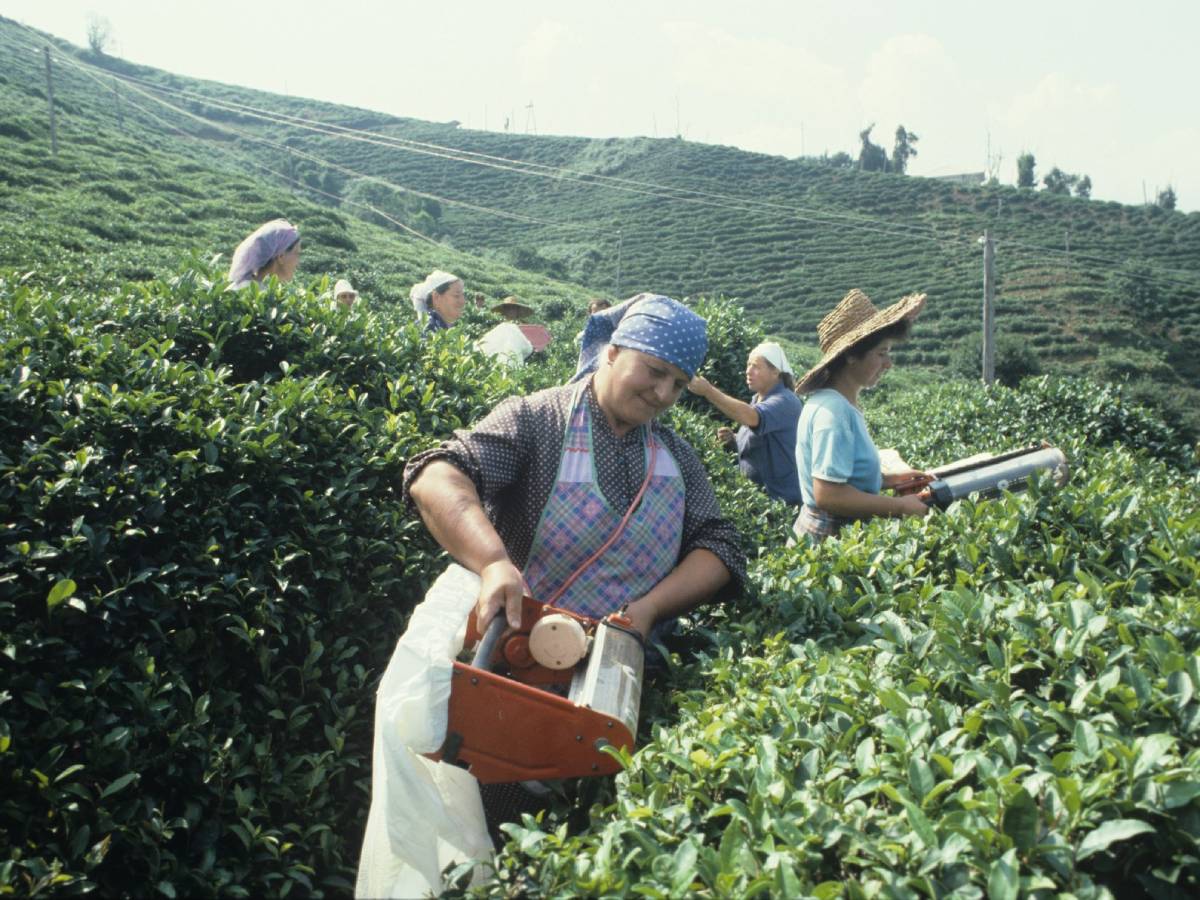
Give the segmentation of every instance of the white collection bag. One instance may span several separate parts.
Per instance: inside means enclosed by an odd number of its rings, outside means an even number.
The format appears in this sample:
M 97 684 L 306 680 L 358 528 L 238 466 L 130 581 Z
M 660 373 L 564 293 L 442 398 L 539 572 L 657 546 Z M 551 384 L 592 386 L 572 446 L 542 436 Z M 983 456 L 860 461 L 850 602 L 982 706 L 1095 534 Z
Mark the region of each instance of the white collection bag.
M 467 616 L 478 598 L 480 578 L 455 563 L 442 573 L 413 612 L 406 630 L 399 640 L 377 692 L 372 777 L 372 798 L 355 890 L 357 898 L 416 897 L 442 893 L 441 872 L 451 863 L 492 857 L 493 849 L 486 827 L 478 783 L 464 768 L 428 760 L 421 754 L 438 750 L 445 739 L 453 663 L 464 643 Z
M 517 324 L 510 322 L 504 322 L 495 326 L 477 340 L 476 346 L 481 352 L 506 365 L 517 367 L 521 367 L 533 351 L 533 346 Z

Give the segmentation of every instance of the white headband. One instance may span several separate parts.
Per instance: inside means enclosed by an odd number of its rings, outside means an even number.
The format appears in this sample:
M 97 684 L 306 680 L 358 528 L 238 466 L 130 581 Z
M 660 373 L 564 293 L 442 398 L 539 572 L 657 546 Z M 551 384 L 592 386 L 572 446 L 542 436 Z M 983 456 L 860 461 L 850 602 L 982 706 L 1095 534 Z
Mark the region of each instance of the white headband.
M 410 292 L 410 299 L 415 310 L 420 314 L 428 313 L 428 301 L 434 291 L 447 285 L 459 280 L 458 276 L 439 270 L 434 270 L 424 281 L 413 286 Z
M 793 371 L 781 346 L 774 342 L 762 342 L 748 354 L 752 358 L 757 356 L 764 359 L 782 373 L 792 375 Z

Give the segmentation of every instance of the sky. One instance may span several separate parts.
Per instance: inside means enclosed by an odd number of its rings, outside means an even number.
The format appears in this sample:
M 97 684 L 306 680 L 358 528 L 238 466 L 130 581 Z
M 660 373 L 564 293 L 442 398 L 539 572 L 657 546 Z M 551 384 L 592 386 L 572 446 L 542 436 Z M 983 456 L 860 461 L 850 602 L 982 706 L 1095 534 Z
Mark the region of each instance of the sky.
M 985 171 L 1012 185 L 1020 153 L 1034 154 L 1039 179 L 1053 167 L 1092 179 L 1094 198 L 1139 204 L 1170 184 L 1183 211 L 1200 210 L 1199 54 L 1200 4 L 1190 0 L 1145 0 L 1133 5 L 1053 0 L 983 3 L 972 0 L 761 0 L 546 2 L 542 0 L 338 0 L 334 3 L 146 0 L 0 0 L 0 14 L 84 46 L 92 17 L 108 22 L 111 55 L 185 75 L 479 129 L 594 137 L 671 136 L 791 157 L 845 151 L 857 157 L 860 132 L 874 123 L 871 139 L 891 152 L 897 125 L 919 136 L 909 174 L 931 176 Z

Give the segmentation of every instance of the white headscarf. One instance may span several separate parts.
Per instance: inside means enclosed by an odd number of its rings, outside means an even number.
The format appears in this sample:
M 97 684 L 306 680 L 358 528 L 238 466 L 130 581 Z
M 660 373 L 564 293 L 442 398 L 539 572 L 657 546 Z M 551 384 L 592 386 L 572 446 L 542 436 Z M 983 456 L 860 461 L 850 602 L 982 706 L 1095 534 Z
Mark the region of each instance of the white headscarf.
M 749 354 L 750 358 L 761 357 L 782 373 L 792 375 L 793 371 L 781 346 L 774 342 L 763 342 L 756 346 Z
M 410 299 L 419 319 L 424 319 L 429 314 L 429 301 L 433 292 L 454 282 L 460 280 L 458 276 L 441 270 L 435 270 L 426 277 L 424 281 L 414 285 L 410 291 Z

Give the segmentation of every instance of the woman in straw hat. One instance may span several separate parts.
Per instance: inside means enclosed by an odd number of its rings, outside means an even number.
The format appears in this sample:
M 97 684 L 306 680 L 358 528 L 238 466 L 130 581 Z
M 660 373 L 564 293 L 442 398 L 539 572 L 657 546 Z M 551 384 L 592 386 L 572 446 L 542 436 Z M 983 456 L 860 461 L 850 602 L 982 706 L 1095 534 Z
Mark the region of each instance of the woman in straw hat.
M 724 393 L 702 376 L 696 376 L 689 384 L 690 391 L 704 398 L 740 426 L 736 433 L 728 427 L 719 428 L 716 435 L 723 445 L 736 447 L 742 472 L 752 481 L 764 488 L 769 496 L 797 506 L 801 500 L 795 453 L 797 427 L 803 404 L 794 392 L 793 371 L 781 346 L 773 342 L 762 342 L 749 353 L 745 374 L 746 384 L 753 393 L 752 401 L 748 403 Z
M 925 294 L 912 294 L 883 310 L 877 310 L 866 294 L 856 289 L 850 291 L 817 328 L 823 357 L 797 384 L 796 392 L 807 398 L 799 422 L 796 455 L 803 506 L 794 526 L 795 532 L 820 540 L 836 533 L 848 521 L 879 516 L 925 516 L 929 508 L 915 495 L 883 496 L 880 490 L 921 473 L 904 466 L 883 476 L 879 453 L 870 436 L 858 401 L 861 390 L 875 386 L 892 364 L 890 354 L 893 345 L 907 337 L 911 324 L 924 306 Z
M 521 301 L 516 296 L 507 296 L 499 303 L 492 307 L 492 312 L 497 314 L 507 321 L 519 321 L 527 319 L 534 314 L 534 309 Z

